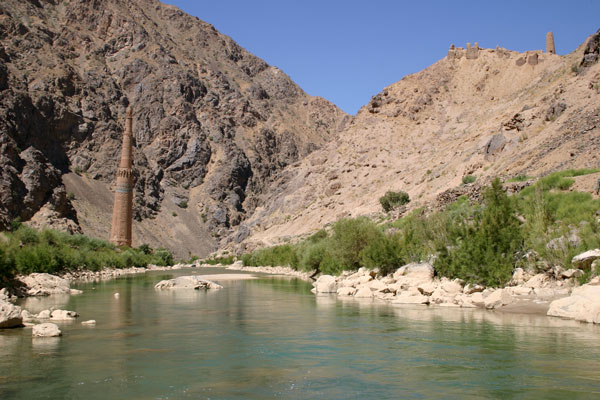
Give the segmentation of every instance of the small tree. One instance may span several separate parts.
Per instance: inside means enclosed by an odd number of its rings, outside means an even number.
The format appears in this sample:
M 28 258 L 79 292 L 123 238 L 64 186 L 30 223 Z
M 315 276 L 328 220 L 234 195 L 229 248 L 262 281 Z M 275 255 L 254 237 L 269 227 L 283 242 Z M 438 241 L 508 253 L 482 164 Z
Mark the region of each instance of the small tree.
M 381 205 L 384 211 L 388 212 L 392 210 L 410 202 L 409 196 L 406 192 L 402 191 L 397 192 L 389 191 L 379 199 Z
M 514 255 L 523 246 L 523 237 L 520 224 L 516 217 L 513 204 L 504 191 L 501 183 L 497 177 L 484 192 L 484 207 L 482 212 L 476 216 L 472 224 L 465 221 L 463 227 L 463 231 L 454 249 L 442 248 L 436 261 L 435 268 L 439 274 L 453 278 L 459 278 L 491 286 L 498 286 L 503 284 L 511 278 L 514 264 Z

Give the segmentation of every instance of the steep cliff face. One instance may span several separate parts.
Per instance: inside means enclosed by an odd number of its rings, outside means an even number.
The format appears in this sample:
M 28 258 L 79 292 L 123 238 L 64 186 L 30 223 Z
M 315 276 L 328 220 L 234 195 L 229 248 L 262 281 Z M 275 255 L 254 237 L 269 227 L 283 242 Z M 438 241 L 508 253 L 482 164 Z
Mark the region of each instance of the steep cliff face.
M 0 6 L 0 226 L 6 227 L 12 219 L 30 220 L 42 208 L 51 208 L 56 216 L 78 221 L 84 232 L 107 236 L 110 220 L 103 215 L 110 210 L 95 206 L 113 180 L 118 161 L 125 108 L 130 104 L 134 110 L 135 219 L 141 223 L 136 241 L 171 246 L 180 254 L 208 252 L 233 233 L 235 229 L 258 204 L 258 199 L 284 167 L 300 160 L 336 136 L 349 117 L 326 100 L 308 96 L 283 72 L 252 55 L 208 24 L 177 9 L 154 0 L 28 0 L 4 0 Z M 180 240 L 179 235 L 194 235 L 193 240 Z M 165 235 L 170 226 L 177 229 Z
M 375 215 L 382 212 L 379 198 L 388 190 L 408 192 L 412 200 L 408 208 L 433 207 L 469 190 L 462 185 L 463 176 L 474 175 L 477 184 L 486 184 L 494 176 L 509 178 L 519 175 L 540 176 L 556 170 L 572 168 L 598 168 L 600 164 L 600 68 L 598 61 L 598 31 L 572 54 L 563 56 L 535 51 L 520 53 L 503 49 L 451 48 L 448 56 L 421 72 L 408 76 L 386 88 L 361 109 L 352 122 L 337 138 L 296 165 L 286 168 L 275 185 L 275 190 L 264 197 L 261 207 L 242 225 L 252 233 L 240 248 L 269 245 L 291 236 L 310 233 L 344 216 Z

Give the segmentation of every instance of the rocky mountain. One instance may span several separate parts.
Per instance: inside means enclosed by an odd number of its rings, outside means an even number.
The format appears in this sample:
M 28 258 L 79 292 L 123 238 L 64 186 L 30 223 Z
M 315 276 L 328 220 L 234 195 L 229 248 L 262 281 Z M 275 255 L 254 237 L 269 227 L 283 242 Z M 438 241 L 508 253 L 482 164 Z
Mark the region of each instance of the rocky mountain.
M 241 225 L 252 233 L 239 249 L 270 245 L 295 236 L 310 233 L 342 217 L 381 214 L 379 199 L 387 191 L 407 191 L 412 200 L 406 211 L 420 207 L 439 207 L 463 194 L 477 197 L 479 185 L 488 183 L 492 177 L 540 176 L 560 169 L 600 167 L 600 30 L 571 54 L 563 56 L 536 50 L 521 53 L 500 48 L 486 49 L 468 45 L 465 49 L 451 46 L 447 56 L 423 71 L 406 77 L 386 88 L 361 109 L 348 127 L 333 140 L 298 163 L 285 169 L 271 191 L 263 197 L 260 208 Z M 579 184 L 576 188 L 592 191 L 598 175 Z M 470 175 L 476 180 L 474 184 L 463 185 L 463 178 Z
M 147 243 L 171 248 L 180 256 L 205 255 L 227 241 L 241 242 L 251 231 L 237 228 L 261 203 L 261 198 L 271 191 L 273 182 L 285 167 L 298 162 L 334 138 L 350 118 L 327 100 L 305 94 L 284 72 L 249 53 L 209 24 L 154 0 L 2 0 L 0 10 L 0 227 L 6 228 L 14 218 L 40 225 L 46 224 L 108 238 L 112 197 L 110 190 L 118 163 L 126 106 L 131 105 L 134 111 L 135 163 L 134 244 Z

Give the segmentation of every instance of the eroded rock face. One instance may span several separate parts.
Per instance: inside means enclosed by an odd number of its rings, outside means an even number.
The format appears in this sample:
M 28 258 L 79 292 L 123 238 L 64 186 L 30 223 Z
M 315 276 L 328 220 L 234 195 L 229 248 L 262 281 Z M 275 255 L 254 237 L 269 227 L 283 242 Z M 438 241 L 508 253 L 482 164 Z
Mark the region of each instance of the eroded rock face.
M 78 222 L 60 177 L 70 170 L 107 183 L 113 182 L 118 164 L 125 109 L 130 105 L 134 108 L 134 219 L 141 220 L 155 216 L 168 193 L 181 192 L 186 199 L 191 189 L 199 190 L 204 200 L 196 212 L 206 213 L 207 230 L 227 237 L 256 205 L 259 196 L 285 166 L 302 158 L 334 136 L 346 114 L 325 100 L 308 96 L 283 72 L 247 52 L 212 26 L 173 7 L 153 0 L 83 2 L 74 0 L 34 2 L 7 0 L 0 5 L 0 228 L 6 228 L 16 216 L 25 222 L 46 204 L 61 217 Z

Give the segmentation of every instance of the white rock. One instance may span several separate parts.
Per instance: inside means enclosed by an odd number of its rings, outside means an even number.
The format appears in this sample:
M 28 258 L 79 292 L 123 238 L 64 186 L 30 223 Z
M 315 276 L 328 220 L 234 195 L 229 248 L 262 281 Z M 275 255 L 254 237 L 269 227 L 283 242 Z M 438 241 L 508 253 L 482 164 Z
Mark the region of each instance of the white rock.
M 575 267 L 581 269 L 589 269 L 593 261 L 600 258 L 600 249 L 593 249 L 595 250 L 590 250 L 580 254 L 573 257 L 572 262 Z
M 387 287 L 387 285 L 381 281 L 379 280 L 373 280 L 368 283 L 368 287 L 375 291 L 380 290 L 386 289 Z
M 22 320 L 25 322 L 29 322 L 36 318 L 27 310 L 23 309 L 21 313 Z
M 463 288 L 460 282 L 461 281 L 455 280 L 443 282 L 441 286 L 444 291 L 449 294 L 457 294 L 462 292 Z
M 430 299 L 430 303 L 433 304 L 439 304 L 443 303 L 450 302 L 452 301 L 452 297 L 448 296 L 448 294 L 440 287 L 439 287 L 431 294 Z
M 61 336 L 62 334 L 59 328 L 56 324 L 50 323 L 44 323 L 42 324 L 34 325 L 32 329 L 32 337 L 54 337 Z
M 80 324 L 85 325 L 96 325 L 96 321 L 94 320 L 87 320 L 89 321 L 84 321 Z
M 37 314 L 36 318 L 39 319 L 49 319 L 51 314 L 50 310 L 42 310 L 41 312 Z
M 518 296 L 525 296 L 530 294 L 532 290 L 530 287 L 516 286 L 512 287 L 506 288 L 509 292 L 511 295 Z
M 433 266 L 429 263 L 412 263 L 404 266 L 398 269 L 393 275 L 394 279 L 398 280 L 400 278 L 411 278 L 415 280 L 419 280 L 421 284 L 432 280 L 434 275 L 434 270 Z
M 536 288 L 535 287 L 534 292 L 537 297 L 541 299 L 547 299 L 552 298 L 557 296 L 557 294 L 555 290 L 551 288 Z
M 52 311 L 50 315 L 50 319 L 60 321 L 66 321 L 73 320 L 79 316 L 76 312 L 72 311 L 64 310 L 57 309 L 57 310 Z
M 214 282 L 196 277 L 198 276 L 181 276 L 173 279 L 161 281 L 155 285 L 155 289 L 192 289 L 196 290 L 203 289 L 221 289 L 222 286 Z
M 485 306 L 485 301 L 482 292 L 477 292 L 470 295 L 470 302 L 475 305 L 478 306 L 482 307 Z
M 355 298 L 371 298 L 375 295 L 373 295 L 373 291 L 367 286 L 360 286 L 354 295 Z
M 55 294 L 69 294 L 70 292 L 69 282 L 65 279 L 46 273 L 33 273 L 20 279 L 28 287 L 27 294 L 31 296 L 41 296 Z
M 429 298 L 420 294 L 418 295 L 411 295 L 407 293 L 404 293 L 399 296 L 396 296 L 392 301 L 393 304 L 429 304 Z
M 6 301 L 0 301 L 0 329 L 18 327 L 22 325 L 22 308 Z
M 118 293 L 114 293 L 113 296 L 114 298 L 118 299 L 120 297 L 120 293 L 116 292 Z
M 82 290 L 74 289 L 70 289 L 70 294 L 73 295 L 78 295 L 83 293 L 83 291 Z
M 513 299 L 510 293 L 507 289 L 498 289 L 492 293 L 484 299 L 484 304 L 486 308 L 491 309 L 503 306 L 512 303 Z
M 542 273 L 541 273 L 534 276 L 526 282 L 524 286 L 529 287 L 534 289 L 543 287 L 548 281 L 549 279 L 547 275 Z
M 356 289 L 353 287 L 342 287 L 337 290 L 337 294 L 341 296 L 352 296 L 356 293 Z
M 559 299 L 551 302 L 547 315 L 560 317 L 594 323 L 600 323 L 600 286 L 587 284 L 574 289 L 571 296 Z
M 585 273 L 581 270 L 577 269 L 570 268 L 572 269 L 564 270 L 561 273 L 562 278 L 569 279 L 574 277 L 578 277 L 584 274 Z

